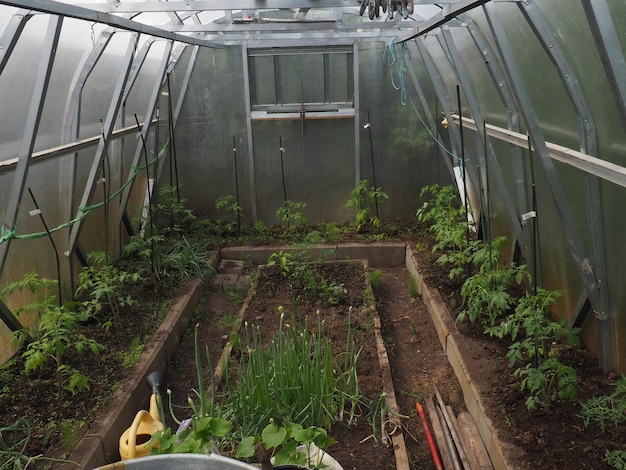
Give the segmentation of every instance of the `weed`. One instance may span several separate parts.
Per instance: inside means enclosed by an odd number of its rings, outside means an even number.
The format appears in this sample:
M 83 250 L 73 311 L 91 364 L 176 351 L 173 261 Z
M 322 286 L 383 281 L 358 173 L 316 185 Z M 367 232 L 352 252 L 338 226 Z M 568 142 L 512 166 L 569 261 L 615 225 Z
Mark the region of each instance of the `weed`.
M 410 276 L 409 293 L 412 300 L 418 300 L 420 295 L 419 290 L 419 285 L 416 276 L 412 275 Z
M 369 276 L 369 281 L 372 288 L 374 292 L 374 294 L 379 294 L 380 290 L 380 286 L 382 275 L 382 271 L 379 269 L 374 270 L 370 271 Z
M 227 315 L 222 315 L 218 320 L 217 322 L 220 328 L 229 329 L 227 328 L 232 328 L 235 324 L 237 320 L 238 316 L 234 314 L 225 314 Z
M 626 414 L 624 414 L 626 409 L 626 377 L 622 376 L 615 384 L 615 390 L 612 394 L 593 398 L 581 403 L 581 410 L 578 416 L 583 419 L 586 429 L 591 421 L 599 425 L 604 433 L 606 425 L 610 423 L 617 426 L 626 421 Z
M 60 426 L 61 434 L 61 438 L 64 448 L 70 452 L 74 450 L 78 444 L 81 435 L 81 431 L 86 425 L 85 421 L 80 421 L 72 419 L 62 419 Z
M 294 263 L 294 255 L 288 252 L 283 252 L 281 249 L 279 252 L 275 252 L 270 255 L 265 265 L 270 266 L 278 265 L 281 273 L 283 277 L 287 277 L 289 275 L 291 268 Z
M 614 469 L 622 470 L 626 469 L 626 451 L 618 450 L 615 450 L 607 452 L 606 456 L 603 460 Z
M 135 365 L 139 358 L 144 348 L 144 345 L 141 339 L 135 336 L 132 341 L 128 352 L 124 353 L 122 357 L 122 363 L 123 367 L 127 368 L 131 368 Z

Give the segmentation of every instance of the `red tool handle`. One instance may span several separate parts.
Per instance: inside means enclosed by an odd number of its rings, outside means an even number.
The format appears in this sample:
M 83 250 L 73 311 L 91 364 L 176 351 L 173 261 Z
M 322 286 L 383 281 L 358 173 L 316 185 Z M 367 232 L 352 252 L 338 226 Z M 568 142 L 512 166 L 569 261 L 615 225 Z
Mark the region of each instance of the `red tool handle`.
M 423 409 L 421 403 L 417 402 L 416 407 L 419 415 L 422 421 L 431 455 L 432 455 L 435 466 L 437 470 L 443 470 L 443 466 L 442 466 L 436 446 L 431 433 L 430 428 Z

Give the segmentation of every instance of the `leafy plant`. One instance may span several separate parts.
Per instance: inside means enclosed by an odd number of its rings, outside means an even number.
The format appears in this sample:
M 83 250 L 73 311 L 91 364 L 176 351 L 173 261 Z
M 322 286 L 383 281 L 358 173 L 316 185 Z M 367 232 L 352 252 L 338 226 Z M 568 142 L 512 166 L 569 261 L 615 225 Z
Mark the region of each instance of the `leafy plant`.
M 70 349 L 74 349 L 80 356 L 87 350 L 97 356 L 103 347 L 94 340 L 87 337 L 78 331 L 80 324 L 92 318 L 92 313 L 84 310 L 75 310 L 77 304 L 73 303 L 61 306 L 56 305 L 55 295 L 44 295 L 43 299 L 33 301 L 25 307 L 15 310 L 18 314 L 23 311 L 35 311 L 40 315 L 36 328 L 32 331 L 28 328 L 23 328 L 15 333 L 15 339 L 21 348 L 28 343 L 27 348 L 22 354 L 25 359 L 24 371 L 28 375 L 31 371 L 41 368 L 51 360 L 55 365 L 57 395 L 60 401 L 64 389 L 69 390 L 72 394 L 89 389 L 89 378 L 65 362 L 66 354 Z M 56 282 L 41 278 L 36 273 L 30 273 L 22 280 L 11 284 L 1 291 L 2 296 L 16 289 L 22 290 L 27 287 L 36 294 L 46 291 L 47 287 Z
M 573 368 L 563 364 L 555 357 L 550 357 L 536 366 L 529 364 L 522 368 L 518 368 L 514 373 L 515 377 L 521 377 L 522 379 L 520 386 L 521 391 L 527 390 L 529 394 L 526 400 L 526 405 L 529 410 L 535 409 L 538 406 L 548 408 L 552 402 L 559 400 L 571 401 L 575 398 L 576 394 L 577 373 Z
M 435 235 L 435 243 L 431 251 L 444 252 L 448 250 L 464 251 L 467 244 L 467 234 L 469 223 L 466 218 L 465 207 L 461 205 L 456 189 L 452 186 L 431 185 L 423 187 L 419 194 L 421 200 L 430 196 L 430 200 L 424 202 L 417 212 L 417 217 L 420 222 L 431 223 L 428 230 Z
M 279 265 L 281 273 L 286 278 L 290 273 L 291 266 L 294 264 L 294 255 L 288 252 L 283 252 L 281 249 L 279 252 L 275 252 L 270 255 L 266 263 L 267 266 Z
M 232 231 L 236 226 L 240 231 L 240 220 L 243 214 L 242 208 L 237 202 L 236 198 L 231 195 L 222 195 L 216 200 L 215 205 L 216 209 L 220 210 L 223 209 L 227 212 L 228 216 L 223 221 L 224 226 L 227 231 Z
M 144 229 L 133 235 L 129 239 L 127 243 L 123 248 L 123 253 L 127 256 L 135 256 L 145 264 L 145 272 L 149 274 L 154 281 L 158 276 L 164 255 L 162 247 L 166 240 L 166 237 L 158 232 L 156 225 L 151 223 L 149 218 L 140 217 L 138 222 Z
M 101 252 L 92 252 L 86 256 L 94 265 L 83 268 L 78 277 L 79 285 L 76 294 L 86 292 L 89 298 L 81 304 L 90 317 L 98 317 L 107 312 L 111 315 L 104 324 L 107 329 L 114 323 L 118 334 L 122 332 L 121 312 L 122 308 L 136 303 L 129 294 L 125 293 L 124 286 L 136 283 L 143 279 L 139 273 L 128 273 L 111 264 L 106 264 L 106 255 Z
M 355 418 L 355 410 L 363 399 L 358 388 L 356 365 L 359 355 L 351 335 L 344 351 L 339 354 L 333 353 L 332 342 L 323 330 L 320 319 L 315 332 L 310 331 L 306 323 L 302 329 L 285 324 L 284 309 L 279 308 L 280 322 L 278 335 L 265 346 L 259 330 L 246 324 L 243 348 L 247 353 L 240 356 L 239 371 L 236 378 L 226 375 L 225 391 L 231 401 L 230 405 L 234 423 L 244 436 L 254 435 L 273 417 L 288 422 L 297 423 L 305 427 L 318 426 L 329 430 L 332 423 L 339 421 L 351 424 Z
M 211 453 L 216 445 L 214 440 L 224 438 L 230 433 L 232 427 L 231 423 L 223 417 L 218 415 L 215 394 L 215 383 L 211 383 L 210 394 L 205 387 L 203 375 L 203 365 L 198 335 L 199 325 L 196 324 L 194 335 L 194 343 L 196 370 L 198 385 L 197 390 L 193 390 L 197 403 L 190 396 L 188 400 L 191 416 L 183 421 L 179 420 L 174 413 L 170 398 L 169 405 L 170 412 L 174 421 L 180 426 L 174 434 L 168 426 L 163 431 L 155 433 L 152 439 L 156 443 L 152 449 L 151 454 L 176 453 Z M 210 358 L 207 348 L 206 355 L 210 370 L 212 369 Z
M 235 455 L 237 458 L 248 459 L 258 453 L 257 447 L 259 443 L 270 454 L 267 458 L 274 459 L 274 465 L 292 464 L 301 465 L 311 468 L 320 468 L 323 454 L 318 455 L 319 461 L 312 461 L 310 449 L 314 443 L 317 448 L 322 450 L 337 442 L 328 435 L 325 429 L 313 426 L 306 428 L 298 424 L 287 422 L 279 425 L 274 419 L 270 419 L 270 423 L 262 430 L 260 436 L 248 436 L 241 440 Z M 303 445 L 306 451 L 298 450 Z
M 468 244 L 465 238 L 456 249 L 450 249 L 441 255 L 436 262 L 441 265 L 450 264 L 452 267 L 449 274 L 449 278 L 452 279 L 460 275 L 468 265 L 478 268 L 478 271 L 482 273 L 501 268 L 501 249 L 509 242 L 506 237 L 501 236 L 496 238 L 489 243 L 486 243 L 481 240 L 470 240 Z
M 355 220 L 357 231 L 360 231 L 366 224 L 371 223 L 374 227 L 379 228 L 381 224 L 378 214 L 372 216 L 372 210 L 378 205 L 389 199 L 389 195 L 380 188 L 370 187 L 368 179 L 362 179 L 356 187 L 351 192 L 345 207 L 348 208 L 354 207 L 356 211 L 355 216 Z
M 571 345 L 580 345 L 579 328 L 566 329 L 564 318 L 557 322 L 550 319 L 548 315 L 549 308 L 561 296 L 561 291 L 550 291 L 539 287 L 535 294 L 527 293 L 518 303 L 513 314 L 508 315 L 500 324 L 489 329 L 490 334 L 500 337 L 510 336 L 513 342 L 509 347 L 507 355 L 511 366 L 521 360 L 531 361 L 527 365 L 516 370 L 513 375 L 522 378 L 521 389 L 529 392 L 526 402 L 528 409 L 533 409 L 540 405 L 547 409 L 554 400 L 571 400 L 575 397 L 577 377 L 576 370 L 563 364 L 558 360 L 557 351 L 553 346 L 560 340 L 564 340 Z
M 525 266 L 520 266 L 513 263 L 507 267 L 500 267 L 493 270 L 482 270 L 466 279 L 461 288 L 461 295 L 466 309 L 460 312 L 457 317 L 457 322 L 462 322 L 469 318 L 470 323 L 474 323 L 480 320 L 482 324 L 486 326 L 487 332 L 493 335 L 489 329 L 495 325 L 497 319 L 504 315 L 513 305 L 514 299 L 510 292 L 513 280 L 519 285 L 527 274 Z
M 301 212 L 302 209 L 306 208 L 306 203 L 302 202 L 295 202 L 287 199 L 282 206 L 276 210 L 276 216 L 288 229 L 295 230 L 299 229 L 307 225 L 308 221 Z
M 159 190 L 160 201 L 156 206 L 156 210 L 165 218 L 169 219 L 169 225 L 165 225 L 164 229 L 166 233 L 169 231 L 176 233 L 182 233 L 184 229 L 196 220 L 196 216 L 191 209 L 185 207 L 186 199 L 179 198 L 179 187 L 168 185 L 162 185 Z

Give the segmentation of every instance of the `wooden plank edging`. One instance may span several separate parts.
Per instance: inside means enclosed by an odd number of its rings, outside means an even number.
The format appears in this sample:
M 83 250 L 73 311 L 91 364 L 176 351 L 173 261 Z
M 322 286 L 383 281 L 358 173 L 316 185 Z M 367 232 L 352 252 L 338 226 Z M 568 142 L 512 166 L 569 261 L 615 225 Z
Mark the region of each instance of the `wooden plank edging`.
M 168 311 L 164 320 L 142 352 L 129 377 L 121 383 L 106 406 L 107 412 L 91 426 L 72 453 L 67 458 L 69 462 L 58 467 L 62 470 L 91 469 L 104 465 L 110 461 L 119 459 L 119 437 L 130 425 L 136 413 L 141 409 L 146 409 L 149 402 L 150 390 L 147 384 L 147 376 L 152 372 L 166 369 L 166 363 L 174 354 L 204 290 L 204 284 L 199 278 L 192 278 L 183 289 L 175 302 Z

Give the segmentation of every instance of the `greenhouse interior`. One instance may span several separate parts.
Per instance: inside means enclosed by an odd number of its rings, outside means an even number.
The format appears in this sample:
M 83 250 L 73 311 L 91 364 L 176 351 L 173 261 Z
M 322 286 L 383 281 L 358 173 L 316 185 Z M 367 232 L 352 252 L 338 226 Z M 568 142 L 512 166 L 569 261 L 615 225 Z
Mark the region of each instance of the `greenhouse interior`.
M 475 378 L 458 384 L 458 404 L 446 391 L 442 395 L 471 414 L 492 466 L 469 465 L 460 446 L 430 445 L 428 419 L 422 425 L 415 403 L 432 394 L 433 379 L 412 394 L 394 390 L 399 403 L 411 394 L 414 407 L 389 411 L 389 421 L 406 430 L 402 442 L 384 445 L 386 430 L 361 440 L 386 449 L 386 466 L 354 451 L 359 463 L 346 463 L 344 468 L 626 468 L 626 379 L 626 290 L 619 279 L 624 275 L 626 218 L 619 215 L 626 184 L 626 4 L 614 0 L 0 0 L 0 310 L 0 384 L 0 468 L 63 468 L 83 446 L 98 415 L 30 422 L 14 396 L 26 381 L 45 391 L 56 408 L 94 399 L 100 407 L 122 382 L 116 377 L 104 393 L 96 379 L 79 372 L 82 364 L 97 365 L 107 348 L 84 332 L 97 329 L 140 351 L 149 335 L 135 341 L 121 312 L 130 306 L 135 318 L 144 315 L 130 296 L 135 280 L 149 283 L 153 298 L 175 294 L 189 279 L 218 277 L 209 258 L 227 247 L 272 246 L 259 263 L 242 256 L 249 274 L 250 264 L 281 268 L 284 278 L 306 270 L 296 263 L 303 246 L 364 249 L 401 245 L 401 264 L 416 256 L 419 267 L 407 271 L 404 292 L 416 307 L 432 300 L 419 280 L 430 269 L 447 270 L 441 278 L 430 277 L 450 310 L 450 330 L 436 330 L 454 373 L 463 368 L 450 356 L 456 348 L 461 361 L 471 358 L 451 342 L 460 335 L 497 342 L 489 359 L 521 399 L 521 408 L 538 423 L 562 412 L 572 419 L 567 433 L 557 426 L 521 431 L 509 439 L 506 431 L 488 431 L 490 406 L 467 397 Z M 253 468 L 254 457 L 215 433 L 199 453 L 210 453 L 215 463 L 145 463 L 145 468 Z M 413 372 L 395 364 L 399 349 L 421 352 L 411 339 L 385 340 L 393 377 Z M 326 303 L 340 305 L 344 284 L 321 278 Z M 99 456 L 78 467 L 95 468 L 121 458 L 98 440 Z M 582 363 L 597 370 L 596 385 L 583 389 Z M 384 336 L 397 321 L 383 318 L 388 300 L 378 302 Z M 374 289 L 375 257 L 392 258 L 383 251 L 369 258 L 369 278 Z M 127 421 L 111 431 L 118 439 L 137 411 L 126 408 Z M 304 428 L 324 425 L 268 414 Z M 153 395 L 142 374 L 140 390 L 147 401 Z M 440 430 L 445 434 L 445 406 L 439 403 Z M 204 408 L 206 397 L 199 383 L 194 390 Z M 569 359 L 575 348 L 591 359 Z M 228 437 L 241 430 L 233 417 Z M 183 256 L 203 273 L 181 265 Z M 65 436 L 76 428 L 74 446 Z M 471 298 L 470 289 L 490 291 Z M 413 433 L 403 422 L 415 420 Z M 516 421 L 507 411 L 494 413 Z M 398 447 L 409 451 L 398 458 Z

